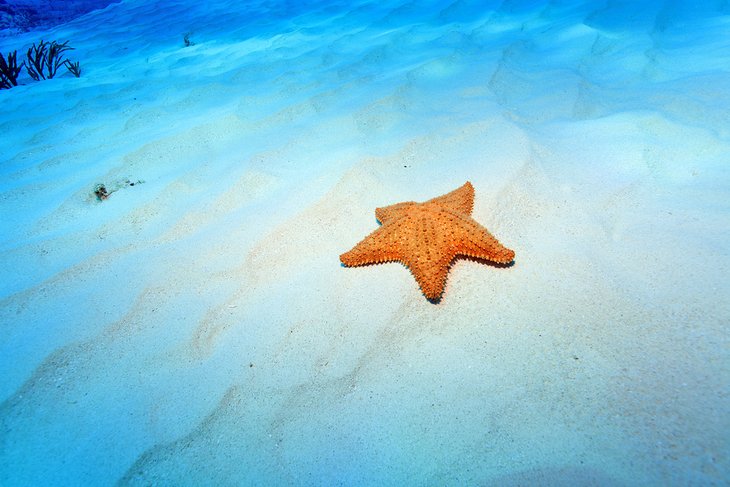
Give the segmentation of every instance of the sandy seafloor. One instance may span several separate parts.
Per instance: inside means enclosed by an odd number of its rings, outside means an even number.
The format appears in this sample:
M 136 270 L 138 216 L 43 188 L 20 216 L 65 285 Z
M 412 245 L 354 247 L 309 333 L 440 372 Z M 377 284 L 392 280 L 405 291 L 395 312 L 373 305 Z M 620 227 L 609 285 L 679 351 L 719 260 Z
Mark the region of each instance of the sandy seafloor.
M 21 50 L 41 39 L 69 40 L 83 73 L 35 83 L 24 74 L 20 86 L 0 93 L 0 485 L 727 485 L 730 480 L 730 282 L 730 7 L 726 1 L 379 1 L 123 1 L 56 27 L 0 38 L 0 51 Z M 428 303 L 405 267 L 396 263 L 348 269 L 337 258 L 375 228 L 374 208 L 406 200 L 425 200 L 456 188 L 469 179 L 476 189 L 474 217 L 517 253 L 514 266 L 503 269 L 461 259 L 453 265 L 442 301 Z M 100 182 L 117 191 L 100 203 L 91 192 Z

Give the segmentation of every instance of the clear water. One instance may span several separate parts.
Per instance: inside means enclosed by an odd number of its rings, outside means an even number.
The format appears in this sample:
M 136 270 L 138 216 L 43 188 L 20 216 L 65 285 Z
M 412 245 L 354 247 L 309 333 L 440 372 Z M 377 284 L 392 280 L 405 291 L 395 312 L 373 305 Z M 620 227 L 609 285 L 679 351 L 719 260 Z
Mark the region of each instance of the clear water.
M 68 40 L 83 71 L 79 79 L 64 71 L 52 80 L 34 81 L 23 71 L 16 86 L 0 94 L 0 485 L 724 485 L 730 481 L 727 304 L 730 123 L 730 6 L 724 1 L 399 1 L 122 1 L 102 9 L 2 32 L 0 52 L 24 51 L 40 39 Z M 407 270 L 397 263 L 345 270 L 337 257 L 376 227 L 374 207 L 441 195 L 468 180 L 476 187 L 475 217 L 518 253 L 514 266 L 503 270 L 462 260 L 454 265 L 441 303 L 426 302 Z M 101 183 L 114 192 L 101 202 L 92 193 Z

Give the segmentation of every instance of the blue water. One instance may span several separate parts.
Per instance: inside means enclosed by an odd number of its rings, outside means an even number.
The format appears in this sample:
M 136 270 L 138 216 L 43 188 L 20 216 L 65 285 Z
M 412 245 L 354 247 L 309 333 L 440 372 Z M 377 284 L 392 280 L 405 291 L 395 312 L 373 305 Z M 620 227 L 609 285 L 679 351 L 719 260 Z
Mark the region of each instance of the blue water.
M 64 71 L 52 80 L 34 81 L 23 71 L 16 86 L 0 94 L 0 485 L 726 485 L 730 483 L 729 304 L 730 179 L 727 169 L 730 140 L 730 6 L 727 1 L 422 1 L 124 1 L 82 14 L 82 3 L 25 21 L 3 17 L 0 52 L 24 51 L 40 39 L 68 40 L 83 72 L 79 79 Z M 518 253 L 513 267 L 502 269 L 464 261 L 454 266 L 440 304 L 425 301 L 407 270 L 397 263 L 344 270 L 336 258 L 377 226 L 372 213 L 377 206 L 438 196 L 468 181 L 476 188 L 475 217 Z M 98 202 L 92 191 L 102 181 L 115 192 Z

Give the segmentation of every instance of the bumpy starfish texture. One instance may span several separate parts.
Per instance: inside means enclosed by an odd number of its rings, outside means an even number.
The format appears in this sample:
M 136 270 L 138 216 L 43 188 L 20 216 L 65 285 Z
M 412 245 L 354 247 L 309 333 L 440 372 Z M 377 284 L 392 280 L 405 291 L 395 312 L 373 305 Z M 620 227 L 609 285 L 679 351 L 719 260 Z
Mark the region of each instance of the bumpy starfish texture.
M 423 203 L 405 202 L 375 209 L 375 215 L 382 225 L 349 251 L 339 257 L 344 266 L 351 267 L 395 261 L 403 263 L 410 269 L 426 298 L 437 301 L 443 292 L 449 268 L 455 257 L 460 256 L 482 259 L 501 264 L 513 262 L 515 253 L 504 246 L 483 227 L 471 217 L 474 198 L 474 189 L 470 182 L 466 182 L 463 186 L 451 192 Z

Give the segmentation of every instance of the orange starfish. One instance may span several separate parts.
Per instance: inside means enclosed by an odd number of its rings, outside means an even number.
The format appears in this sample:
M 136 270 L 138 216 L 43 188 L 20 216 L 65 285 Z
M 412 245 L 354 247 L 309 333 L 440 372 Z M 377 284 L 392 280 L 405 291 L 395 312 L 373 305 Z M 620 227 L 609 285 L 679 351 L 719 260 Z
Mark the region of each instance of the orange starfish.
M 382 226 L 374 231 L 351 250 L 341 255 L 340 260 L 346 266 L 350 267 L 396 261 L 403 263 L 410 269 L 426 298 L 433 301 L 438 300 L 442 295 L 450 265 L 458 255 L 486 260 L 501 264 L 507 264 L 513 261 L 515 253 L 503 245 L 471 217 L 474 198 L 474 187 L 467 181 L 463 186 L 451 192 L 423 203 L 405 202 L 376 209 L 375 214 Z

